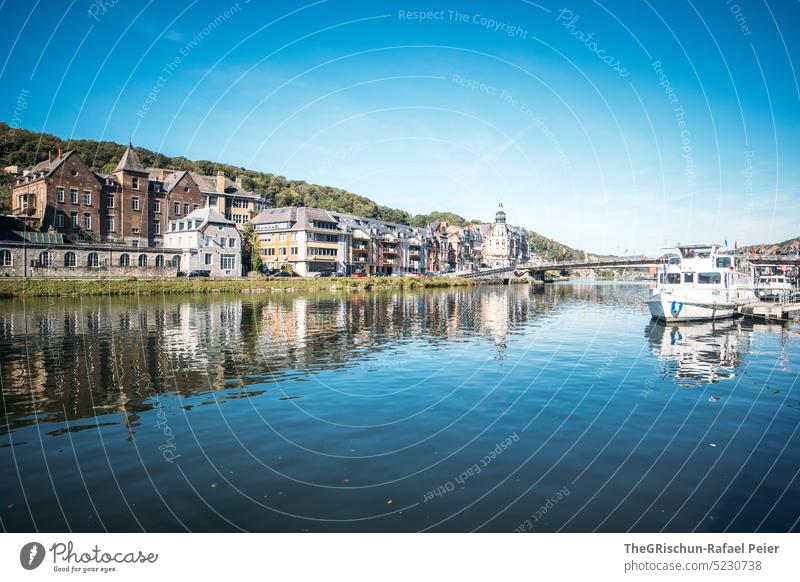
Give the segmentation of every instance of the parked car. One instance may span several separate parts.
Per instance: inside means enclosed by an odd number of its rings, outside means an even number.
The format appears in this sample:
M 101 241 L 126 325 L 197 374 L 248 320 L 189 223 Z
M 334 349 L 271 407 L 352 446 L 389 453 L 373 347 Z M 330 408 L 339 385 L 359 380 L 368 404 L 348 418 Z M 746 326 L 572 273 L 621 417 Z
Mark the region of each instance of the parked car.
M 277 271 L 271 276 L 276 277 L 282 278 L 295 277 L 299 277 L 298 273 L 293 272 L 281 271 Z
M 335 274 L 333 271 L 329 270 L 323 270 L 325 271 L 320 271 L 316 273 L 315 273 L 314 277 L 319 278 L 325 278 L 334 276 Z
M 352 275 L 353 278 L 366 278 L 367 276 L 366 272 L 362 269 L 361 269 L 354 271 Z
M 210 277 L 210 271 L 208 270 L 204 270 L 196 269 L 188 273 L 187 278 Z

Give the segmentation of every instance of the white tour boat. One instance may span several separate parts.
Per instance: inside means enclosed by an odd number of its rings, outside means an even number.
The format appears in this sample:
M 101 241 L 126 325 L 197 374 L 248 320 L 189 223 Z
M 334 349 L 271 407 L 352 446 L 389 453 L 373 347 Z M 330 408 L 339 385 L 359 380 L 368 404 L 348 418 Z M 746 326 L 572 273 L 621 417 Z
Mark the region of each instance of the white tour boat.
M 652 316 L 664 321 L 715 320 L 734 316 L 739 305 L 755 301 L 752 269 L 749 263 L 733 255 L 721 253 L 717 244 L 697 244 L 693 245 L 678 245 L 678 255 L 669 257 L 661 267 L 656 287 L 646 301 Z
M 789 278 L 783 275 L 764 275 L 759 277 L 756 292 L 759 298 L 763 300 L 779 300 L 789 294 L 793 291 L 793 287 Z

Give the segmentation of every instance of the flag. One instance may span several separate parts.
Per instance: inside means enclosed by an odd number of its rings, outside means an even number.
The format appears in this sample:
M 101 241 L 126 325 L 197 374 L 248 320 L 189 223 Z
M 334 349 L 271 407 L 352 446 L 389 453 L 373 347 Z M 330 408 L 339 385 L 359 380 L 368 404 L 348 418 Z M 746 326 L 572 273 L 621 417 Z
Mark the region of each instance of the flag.
M 728 242 L 726 238 L 724 242 L 726 249 L 728 246 Z

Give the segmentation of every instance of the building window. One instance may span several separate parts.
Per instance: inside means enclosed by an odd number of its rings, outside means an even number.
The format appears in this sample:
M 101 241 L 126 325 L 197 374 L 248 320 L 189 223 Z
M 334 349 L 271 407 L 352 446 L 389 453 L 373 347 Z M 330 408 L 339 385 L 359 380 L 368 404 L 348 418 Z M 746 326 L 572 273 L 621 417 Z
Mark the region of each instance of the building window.
M 171 260 L 172 266 L 179 269 L 181 264 L 181 257 L 178 255 L 174 255 Z
M 108 216 L 107 219 L 107 230 L 112 233 L 115 229 L 115 223 L 114 216 Z
M 131 241 L 131 246 L 135 248 L 138 248 L 139 246 L 139 241 L 138 239 L 136 240 Z
M 185 203 L 184 202 L 183 207 L 184 214 L 188 215 L 190 212 L 190 205 L 189 203 Z
M 244 224 L 246 223 L 248 219 L 248 215 L 238 214 L 233 214 L 232 217 L 233 222 L 237 224 Z
M 61 203 L 65 202 L 65 192 L 64 188 L 60 186 L 56 188 L 57 196 L 57 202 Z
M 197 210 L 199 207 L 199 205 L 197 204 L 193 204 L 193 210 Z
M 139 197 L 134 195 L 131 199 L 132 209 L 136 211 L 140 210 Z
M 99 265 L 99 256 L 97 252 L 90 252 L 87 257 L 87 266 L 90 267 L 98 267 Z
M 120 255 L 119 260 L 119 265 L 122 267 L 126 267 L 130 266 L 130 258 L 128 254 L 124 253 Z
M 63 212 L 59 211 L 56 214 L 56 227 L 59 228 L 63 228 L 64 226 L 64 218 L 65 216 Z
M 207 247 L 211 246 L 212 242 L 212 238 L 209 236 L 204 236 L 203 239 L 203 244 L 206 248 Z
M 228 246 L 232 248 L 236 247 L 236 239 L 232 237 L 231 236 L 228 240 Z
M 112 192 L 107 195 L 107 208 L 113 209 L 114 207 L 115 200 L 115 196 Z
M 148 263 L 148 259 L 146 254 L 140 254 L 138 258 L 138 263 L 139 267 L 146 267 Z
M 279 236 L 279 241 L 282 242 L 286 241 L 286 235 L 285 233 L 281 233 Z
M 174 205 L 174 214 L 176 215 L 180 215 L 181 213 L 181 206 L 179 202 L 175 202 Z
M 224 254 L 220 256 L 220 268 L 224 270 L 231 270 L 235 268 L 236 259 L 236 255 L 228 254 Z
M 164 256 L 162 255 L 157 255 L 155 259 L 155 263 L 156 267 L 163 267 L 164 265 Z
M 83 228 L 86 230 L 91 230 L 91 214 L 85 213 L 83 216 Z
M 12 252 L 6 249 L 2 249 L 4 250 L 0 250 L 0 266 L 5 267 L 11 267 L 13 264 Z
M 76 204 L 78 203 L 78 190 L 76 189 L 70 189 L 70 191 L 71 203 Z
M 298 247 L 291 247 L 290 250 L 290 254 L 293 255 L 297 255 L 298 253 Z
M 64 267 L 76 267 L 77 263 L 76 256 L 75 252 L 69 251 L 64 254 Z
M 39 253 L 39 266 L 49 268 L 52 266 L 52 253 L 46 250 Z
M 140 232 L 140 228 L 138 227 L 133 227 L 131 228 L 132 234 L 139 234 Z
M 87 206 L 89 206 L 92 204 L 92 200 L 91 191 L 85 190 L 84 189 L 83 196 L 83 204 Z
M 216 196 L 210 196 L 209 199 L 209 206 L 217 206 L 217 204 L 218 200 Z
M 286 247 L 279 247 L 278 250 L 278 255 L 286 255 Z
M 155 200 L 153 204 L 153 209 L 154 213 L 160 213 L 161 211 L 161 200 Z
M 207 265 L 211 265 L 212 263 L 213 255 L 210 253 L 205 253 L 204 256 L 204 264 Z
M 139 189 L 139 180 L 137 177 L 133 177 L 132 180 L 132 189 L 137 190 Z
M 275 249 L 271 247 L 264 249 L 264 254 L 268 256 L 274 256 L 275 254 Z
M 76 212 L 71 212 L 70 216 L 71 218 L 71 227 L 73 228 L 77 228 L 78 226 L 78 213 Z
M 155 221 L 153 224 L 154 233 L 155 235 L 159 235 L 161 234 L 160 223 L 159 221 Z

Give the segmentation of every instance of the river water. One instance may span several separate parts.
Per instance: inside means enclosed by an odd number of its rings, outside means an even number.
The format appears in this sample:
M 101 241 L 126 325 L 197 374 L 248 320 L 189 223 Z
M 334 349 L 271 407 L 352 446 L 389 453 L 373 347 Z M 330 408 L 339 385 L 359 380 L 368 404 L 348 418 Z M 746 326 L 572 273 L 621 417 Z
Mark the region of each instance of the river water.
M 800 529 L 800 386 L 800 326 L 743 321 L 674 325 L 652 324 L 643 302 L 648 287 L 642 284 L 574 282 L 547 286 L 491 286 L 443 290 L 183 297 L 119 297 L 19 300 L 0 302 L 0 524 L 5 531 L 776 531 Z

